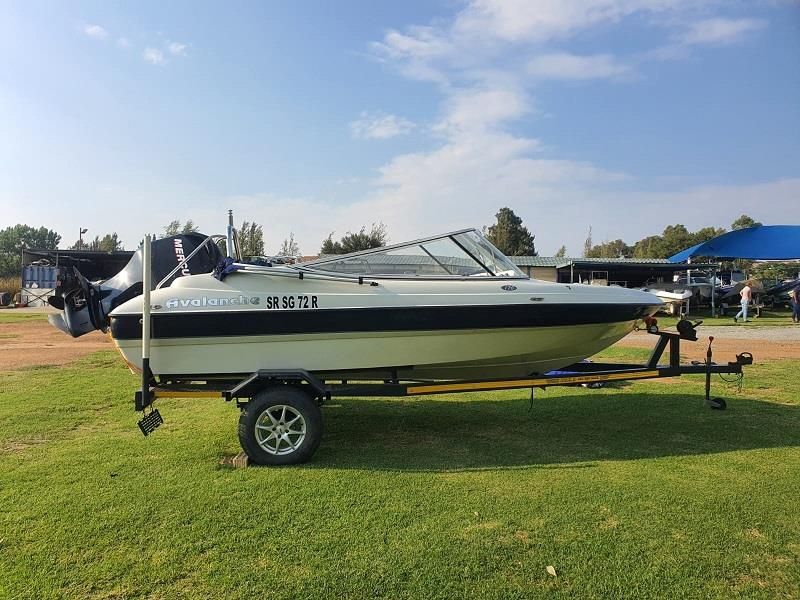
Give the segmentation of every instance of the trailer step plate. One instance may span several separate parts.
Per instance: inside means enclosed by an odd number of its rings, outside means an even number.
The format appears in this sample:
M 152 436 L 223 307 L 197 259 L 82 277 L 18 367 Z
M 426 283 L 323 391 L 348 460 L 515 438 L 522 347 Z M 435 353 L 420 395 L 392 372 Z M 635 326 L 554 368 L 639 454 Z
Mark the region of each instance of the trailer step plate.
M 163 420 L 158 410 L 155 409 L 138 421 L 138 425 L 144 436 L 147 436 L 158 428 L 163 422 Z

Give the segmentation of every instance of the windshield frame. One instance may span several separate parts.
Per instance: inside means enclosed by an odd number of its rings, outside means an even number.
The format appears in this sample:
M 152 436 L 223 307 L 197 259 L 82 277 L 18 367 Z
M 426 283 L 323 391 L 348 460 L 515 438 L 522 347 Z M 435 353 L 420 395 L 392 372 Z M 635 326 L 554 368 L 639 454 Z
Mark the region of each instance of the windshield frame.
M 485 281 L 492 279 L 512 280 L 531 279 L 513 261 L 499 250 L 474 228 L 468 228 L 406 242 L 340 255 L 331 255 L 312 261 L 290 265 L 290 268 L 306 272 L 312 272 L 341 277 L 357 279 L 437 280 Z M 448 273 L 415 275 L 386 273 L 351 273 L 325 269 L 325 265 L 379 253 L 387 253 L 395 250 L 417 246 L 441 268 Z M 485 272 L 466 275 L 452 274 L 424 245 L 440 240 L 449 240 Z M 457 236 L 478 236 L 481 245 L 485 245 L 494 257 L 503 260 L 510 269 L 496 273 L 457 237 Z M 514 274 L 503 274 L 510 271 Z

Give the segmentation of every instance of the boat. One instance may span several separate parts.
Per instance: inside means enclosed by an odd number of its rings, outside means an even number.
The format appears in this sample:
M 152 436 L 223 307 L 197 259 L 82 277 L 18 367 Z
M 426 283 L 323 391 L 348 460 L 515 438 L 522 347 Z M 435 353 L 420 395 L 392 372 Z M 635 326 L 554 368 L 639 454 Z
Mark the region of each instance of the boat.
M 766 292 L 763 285 L 759 280 L 753 279 L 747 279 L 728 286 L 718 288 L 721 302 L 728 303 L 739 303 L 741 291 L 745 286 L 750 286 L 752 294 L 757 296 Z
M 693 291 L 682 289 L 667 290 L 655 288 L 648 288 L 639 288 L 640 290 L 657 296 L 663 303 L 661 310 L 665 311 L 673 315 L 677 315 L 681 314 L 682 308 L 685 302 L 693 297 Z
M 709 300 L 714 289 L 714 284 L 707 276 L 693 276 L 687 280 L 687 276 L 683 275 L 677 279 L 676 283 L 684 289 L 690 290 L 698 299 Z
M 303 369 L 324 379 L 418 381 L 521 377 L 545 373 L 576 363 L 602 350 L 628 334 L 639 321 L 654 314 L 663 304 L 654 294 L 622 288 L 560 284 L 530 279 L 475 229 L 466 229 L 408 242 L 296 264 L 253 265 L 222 257 L 212 236 L 178 236 L 153 243 L 152 333 L 149 366 L 154 376 L 165 381 L 231 378 L 265 369 Z M 131 369 L 142 370 L 142 252 L 141 247 L 123 272 L 106 282 L 87 282 L 76 269 L 65 281 L 53 305 L 63 310 L 51 320 L 73 336 L 97 329 L 106 330 Z
M 682 295 L 688 291 L 690 298 L 694 298 L 695 301 L 706 301 L 710 299 L 714 287 L 707 277 L 692 277 L 689 283 L 685 275 L 672 282 L 656 282 L 650 281 L 645 284 L 645 288 L 650 290 L 654 293 L 657 291 L 675 293 Z M 664 299 L 669 299 L 667 295 L 663 295 Z
M 765 296 L 771 300 L 773 306 L 778 306 L 783 305 L 790 306 L 791 302 L 790 296 L 792 291 L 797 288 L 800 288 L 800 277 L 793 279 L 787 279 L 775 284 L 764 291 Z

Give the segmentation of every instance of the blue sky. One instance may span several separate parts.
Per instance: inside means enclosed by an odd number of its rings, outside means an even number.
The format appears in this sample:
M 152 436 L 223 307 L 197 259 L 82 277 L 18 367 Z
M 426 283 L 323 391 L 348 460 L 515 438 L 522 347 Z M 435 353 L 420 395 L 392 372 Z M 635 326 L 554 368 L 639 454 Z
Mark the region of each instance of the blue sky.
M 206 232 L 222 231 L 227 208 L 263 224 L 269 252 L 293 231 L 304 254 L 315 254 L 323 238 L 378 221 L 386 223 L 393 242 L 462 227 L 490 224 L 498 207 L 511 206 L 535 234 L 540 254 L 551 254 L 563 243 L 576 256 L 591 225 L 595 242 L 622 238 L 631 243 L 679 221 L 691 228 L 727 225 L 743 211 L 766 223 L 800 223 L 800 6 L 794 2 L 717 2 L 701 0 L 448 0 L 440 2 L 128 2 L 6 2 L 0 11 L 0 228 L 20 222 L 54 228 L 71 244 L 80 226 L 89 227 L 89 237 L 117 230 L 128 247 L 173 219 L 193 219 Z

